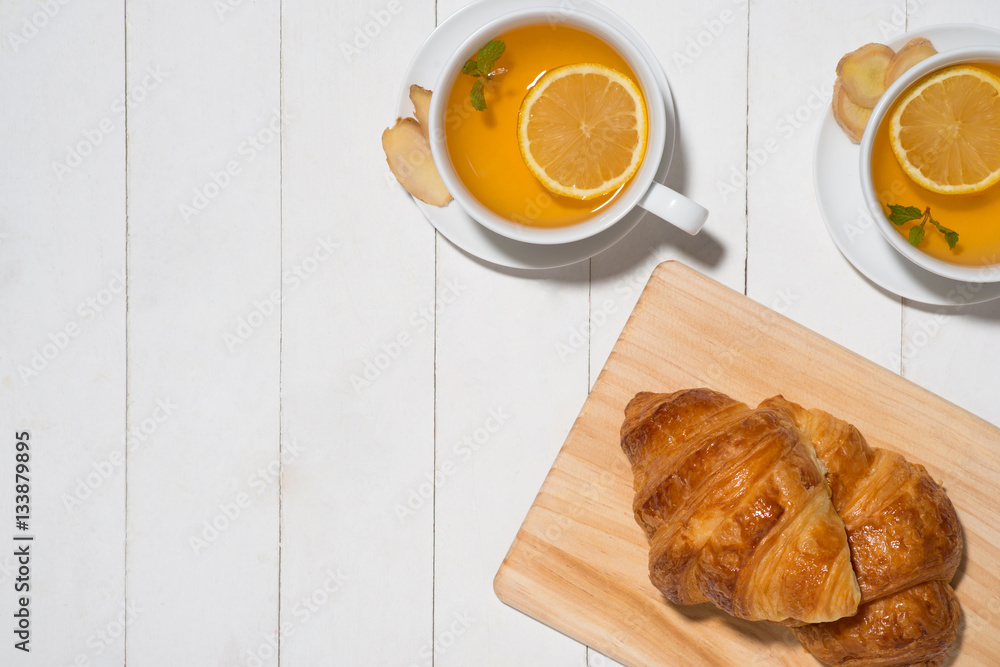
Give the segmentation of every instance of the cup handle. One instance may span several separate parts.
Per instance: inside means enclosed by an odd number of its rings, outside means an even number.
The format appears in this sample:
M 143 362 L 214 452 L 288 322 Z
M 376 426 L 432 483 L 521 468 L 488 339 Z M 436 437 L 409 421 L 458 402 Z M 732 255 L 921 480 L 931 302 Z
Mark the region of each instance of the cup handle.
M 642 208 L 690 234 L 695 235 L 702 229 L 709 214 L 708 210 L 684 196 L 661 184 L 654 182 L 646 193 L 638 203 Z

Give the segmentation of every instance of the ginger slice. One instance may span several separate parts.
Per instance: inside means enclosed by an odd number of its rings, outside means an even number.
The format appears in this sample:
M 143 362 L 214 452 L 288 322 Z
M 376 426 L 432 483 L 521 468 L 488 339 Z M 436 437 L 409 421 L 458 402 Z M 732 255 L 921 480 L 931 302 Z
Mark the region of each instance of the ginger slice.
M 896 53 L 890 61 L 885 73 L 885 87 L 887 88 L 905 72 L 921 61 L 938 53 L 929 40 L 919 37 L 910 40 Z
M 452 200 L 434 164 L 428 139 L 419 123 L 411 118 L 399 118 L 394 126 L 385 130 L 382 136 L 382 143 L 390 170 L 402 186 L 412 195 L 423 202 L 436 206 L 444 206 Z
M 863 107 L 853 102 L 847 94 L 841 78 L 838 77 L 834 87 L 832 106 L 834 118 L 854 144 L 860 143 L 863 134 L 868 120 L 872 112 L 871 108 Z
M 844 56 L 837 65 L 836 71 L 846 94 L 854 103 L 863 107 L 873 108 L 886 89 L 885 83 L 886 73 L 889 63 L 895 54 L 891 48 L 883 44 L 869 43 Z
M 428 136 L 429 125 L 428 121 L 430 104 L 432 95 L 431 91 L 425 89 L 417 85 L 411 85 L 409 95 L 409 97 L 414 107 L 414 114 L 425 136 Z

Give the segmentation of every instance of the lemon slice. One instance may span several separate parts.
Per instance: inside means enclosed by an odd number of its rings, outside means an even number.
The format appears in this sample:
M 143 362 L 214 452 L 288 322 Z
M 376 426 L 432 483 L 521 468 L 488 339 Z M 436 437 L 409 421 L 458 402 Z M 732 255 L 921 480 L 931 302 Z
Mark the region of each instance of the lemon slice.
M 892 148 L 903 170 L 917 184 L 931 191 L 944 194 L 964 194 L 980 192 L 1000 181 L 1000 78 L 984 70 L 970 66 L 954 66 L 932 75 L 909 91 L 898 104 L 890 120 L 890 140 Z
M 582 63 L 559 67 L 544 74 L 529 91 L 521 104 L 517 129 L 521 155 L 530 172 L 551 192 L 581 200 L 590 199 L 615 191 L 633 177 L 641 164 L 647 145 L 647 118 L 645 104 L 640 90 L 629 77 L 600 64 Z

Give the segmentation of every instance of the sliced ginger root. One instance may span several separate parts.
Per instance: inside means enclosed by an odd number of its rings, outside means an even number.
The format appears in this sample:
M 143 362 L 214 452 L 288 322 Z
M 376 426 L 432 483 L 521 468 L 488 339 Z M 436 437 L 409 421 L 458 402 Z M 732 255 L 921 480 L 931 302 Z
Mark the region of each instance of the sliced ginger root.
M 844 56 L 837 65 L 836 71 L 845 93 L 854 103 L 863 107 L 873 108 L 885 90 L 886 72 L 895 52 L 885 44 L 869 43 Z
M 412 85 L 410 88 L 409 97 L 414 107 L 414 114 L 425 136 L 427 136 L 428 132 L 429 124 L 428 120 L 429 116 L 429 110 L 432 94 L 431 92 L 417 85 Z
M 916 37 L 907 42 L 891 59 L 885 73 L 885 88 L 887 88 L 905 72 L 918 63 L 938 53 L 930 41 L 924 38 Z
M 453 200 L 446 188 L 434 163 L 428 137 L 428 127 L 429 110 L 432 93 L 417 85 L 411 85 L 409 93 L 409 97 L 413 105 L 415 118 L 398 118 L 394 126 L 385 130 L 382 135 L 382 144 L 390 170 L 406 191 L 416 198 L 428 204 L 441 207 Z
M 431 149 L 426 132 L 419 122 L 412 118 L 399 118 L 394 126 L 385 130 L 382 135 L 382 144 L 390 170 L 399 182 L 411 195 L 428 204 L 435 206 L 444 206 L 452 200 L 434 164 Z
M 832 105 L 834 118 L 853 143 L 860 143 L 865 128 L 872 111 L 871 108 L 861 106 L 853 102 L 846 93 L 842 81 L 839 77 L 834 86 Z
M 910 40 L 897 53 L 884 44 L 871 43 L 843 56 L 836 68 L 838 77 L 835 84 L 832 105 L 835 120 L 854 143 L 859 143 L 872 110 L 888 87 L 906 71 L 921 61 L 937 53 L 929 40 L 917 37 Z

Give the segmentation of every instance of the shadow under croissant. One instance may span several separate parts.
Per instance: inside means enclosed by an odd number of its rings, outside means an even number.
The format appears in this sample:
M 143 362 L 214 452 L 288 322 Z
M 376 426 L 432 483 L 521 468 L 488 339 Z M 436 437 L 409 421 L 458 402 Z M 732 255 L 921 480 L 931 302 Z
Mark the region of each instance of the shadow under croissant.
M 694 605 L 676 605 L 664 596 L 663 602 L 692 622 L 700 623 L 710 620 L 720 622 L 735 632 L 747 637 L 766 647 L 781 644 L 798 649 L 804 658 L 808 656 L 817 665 L 827 664 L 814 657 L 802 646 L 789 629 L 781 625 L 765 621 L 750 621 L 732 616 L 710 603 Z M 956 641 L 949 656 L 939 667 L 953 667 L 960 654 L 966 625 L 966 617 L 964 613 L 957 629 Z M 963 551 L 962 561 L 952 582 L 953 588 L 964 575 L 967 553 Z
M 961 653 L 966 624 L 967 617 L 963 610 L 957 630 L 956 642 L 949 657 L 942 663 L 940 667 L 952 667 L 955 663 Z M 968 559 L 968 542 L 964 537 L 964 530 L 959 519 L 959 527 L 963 532 L 963 548 L 961 560 L 954 576 L 950 584 L 956 591 L 961 581 L 965 576 Z
M 663 596 L 664 604 L 668 605 L 674 610 L 693 622 L 704 622 L 711 619 L 721 622 L 736 632 L 753 639 L 758 643 L 766 645 L 781 644 L 798 647 L 802 647 L 789 629 L 782 626 L 764 621 L 751 621 L 732 616 L 710 603 L 705 603 L 694 605 L 676 605 Z
M 962 541 L 963 547 L 960 562 L 950 583 L 953 589 L 957 589 L 962 579 L 964 578 L 968 561 L 968 550 L 969 542 L 965 539 L 964 530 L 960 517 L 958 517 L 958 524 L 959 530 L 962 534 Z M 958 515 L 956 509 L 956 516 Z

